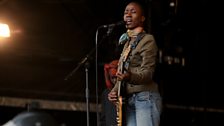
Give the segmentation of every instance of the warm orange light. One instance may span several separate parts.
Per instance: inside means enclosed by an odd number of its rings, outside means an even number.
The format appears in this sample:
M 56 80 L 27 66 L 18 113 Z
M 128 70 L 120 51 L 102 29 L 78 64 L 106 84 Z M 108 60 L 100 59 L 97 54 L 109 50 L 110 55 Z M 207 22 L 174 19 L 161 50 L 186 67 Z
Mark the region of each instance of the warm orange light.
M 1 24 L 0 22 L 0 37 L 10 37 L 10 30 L 8 25 L 6 24 Z

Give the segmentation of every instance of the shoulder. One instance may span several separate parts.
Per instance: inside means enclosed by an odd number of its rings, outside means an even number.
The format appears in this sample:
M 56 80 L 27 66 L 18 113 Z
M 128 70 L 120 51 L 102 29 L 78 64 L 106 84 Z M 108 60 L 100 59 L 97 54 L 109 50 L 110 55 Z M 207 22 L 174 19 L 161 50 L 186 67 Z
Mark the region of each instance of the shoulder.
M 139 48 L 143 49 L 147 49 L 151 50 L 152 49 L 156 49 L 157 51 L 157 47 L 158 48 L 155 40 L 153 35 L 151 34 L 145 34 L 141 41 L 139 43 Z
M 149 42 L 154 41 L 155 41 L 154 36 L 151 34 L 146 33 L 143 38 L 142 40 L 147 41 L 151 41 Z
M 146 33 L 143 37 L 140 42 L 141 45 L 149 44 L 150 46 L 151 44 L 155 45 L 156 43 L 153 35 L 151 34 Z

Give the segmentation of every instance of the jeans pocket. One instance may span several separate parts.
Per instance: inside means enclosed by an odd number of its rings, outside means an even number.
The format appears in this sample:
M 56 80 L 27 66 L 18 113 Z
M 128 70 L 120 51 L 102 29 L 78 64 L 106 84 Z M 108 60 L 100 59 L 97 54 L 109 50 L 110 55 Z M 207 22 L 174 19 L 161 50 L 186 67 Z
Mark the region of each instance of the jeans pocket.
M 136 98 L 137 101 L 145 101 L 150 99 L 150 97 L 149 92 L 139 92 L 141 93 L 137 93 Z

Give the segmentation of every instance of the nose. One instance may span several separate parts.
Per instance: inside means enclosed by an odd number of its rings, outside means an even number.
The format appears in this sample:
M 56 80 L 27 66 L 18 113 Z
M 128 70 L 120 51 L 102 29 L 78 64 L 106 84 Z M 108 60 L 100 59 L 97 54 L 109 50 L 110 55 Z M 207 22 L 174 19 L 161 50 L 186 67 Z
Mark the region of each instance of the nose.
M 132 17 L 133 16 L 129 13 L 128 13 L 124 15 L 124 20 L 126 21 Z
M 124 15 L 127 16 L 131 16 L 131 12 L 128 12 Z

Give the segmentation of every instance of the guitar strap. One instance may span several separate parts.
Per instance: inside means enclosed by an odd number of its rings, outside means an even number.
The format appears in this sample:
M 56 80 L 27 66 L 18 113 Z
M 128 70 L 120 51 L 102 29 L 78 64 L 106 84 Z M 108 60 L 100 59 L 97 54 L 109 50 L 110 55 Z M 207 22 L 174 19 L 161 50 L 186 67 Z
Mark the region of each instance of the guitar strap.
M 134 42 L 127 47 L 124 52 L 124 54 L 122 54 L 123 58 L 122 60 L 124 63 L 124 68 L 127 70 L 129 66 L 131 59 L 130 58 L 132 49 L 133 50 L 134 50 L 140 41 L 145 35 L 146 34 L 143 30 L 143 32 L 139 33 L 136 38 Z

